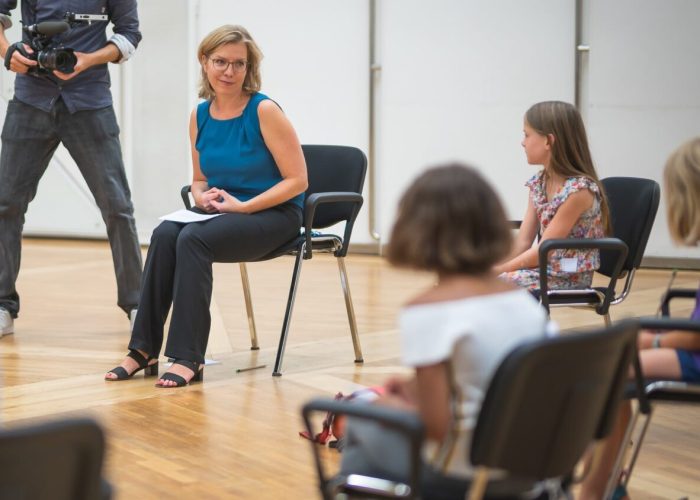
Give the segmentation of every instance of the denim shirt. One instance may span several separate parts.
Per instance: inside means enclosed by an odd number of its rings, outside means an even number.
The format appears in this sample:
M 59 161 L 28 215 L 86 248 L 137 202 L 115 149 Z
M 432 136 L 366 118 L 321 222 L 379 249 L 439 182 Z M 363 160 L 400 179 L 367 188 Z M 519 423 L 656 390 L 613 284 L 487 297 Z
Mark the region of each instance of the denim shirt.
M 67 12 L 79 14 L 107 14 L 110 21 L 95 21 L 90 24 L 77 25 L 64 33 L 54 36 L 52 40 L 79 52 L 92 53 L 107 45 L 106 29 L 109 22 L 113 23 L 113 31 L 116 38 L 115 45 L 119 48 L 122 55 L 120 62 L 126 60 L 141 40 L 136 0 L 21 0 L 22 22 L 26 26 L 45 21 L 62 21 Z M 104 108 L 112 104 L 111 85 L 107 64 L 102 64 L 91 67 L 73 78 L 65 81 L 52 75 L 36 76 L 17 74 L 15 82 L 15 99 L 48 112 L 59 98 L 62 98 L 71 113 L 82 110 L 91 110 Z M 0 0 L 0 13 L 10 15 L 10 11 L 17 7 L 17 0 Z M 23 40 L 26 44 L 30 37 L 23 32 Z

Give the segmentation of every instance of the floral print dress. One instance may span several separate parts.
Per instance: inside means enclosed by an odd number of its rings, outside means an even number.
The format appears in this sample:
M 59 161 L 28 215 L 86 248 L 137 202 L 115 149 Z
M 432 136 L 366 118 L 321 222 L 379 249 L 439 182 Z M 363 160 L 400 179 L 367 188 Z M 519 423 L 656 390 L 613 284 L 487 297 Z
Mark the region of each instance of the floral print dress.
M 594 194 L 593 206 L 582 214 L 571 230 L 568 238 L 604 238 L 601 210 L 601 196 L 597 183 L 585 177 L 568 177 L 562 187 L 553 197 L 551 201 L 547 199 L 545 184 L 544 170 L 533 176 L 526 184 L 530 191 L 530 198 L 537 213 L 540 235 L 544 232 L 560 207 L 572 193 L 587 189 Z M 548 284 L 551 289 L 578 289 L 591 287 L 594 272 L 600 265 L 599 250 L 572 250 L 556 250 L 550 253 L 548 265 Z M 530 268 L 504 273 L 504 278 L 524 288 L 539 289 L 539 268 Z

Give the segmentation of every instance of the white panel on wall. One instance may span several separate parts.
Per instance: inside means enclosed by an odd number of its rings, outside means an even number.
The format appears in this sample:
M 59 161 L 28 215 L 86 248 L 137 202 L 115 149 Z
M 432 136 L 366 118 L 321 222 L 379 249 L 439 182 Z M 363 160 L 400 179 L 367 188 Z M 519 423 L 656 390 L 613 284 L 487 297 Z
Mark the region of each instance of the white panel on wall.
M 700 33 L 697 22 L 700 17 L 700 2 L 693 0 L 619 0 L 615 2 L 592 0 L 584 3 L 587 31 L 585 40 L 590 47 L 582 83 L 587 86 L 587 100 L 584 104 L 592 150 L 601 176 L 633 176 L 651 178 L 662 184 L 662 170 L 667 157 L 680 143 L 700 133 Z M 663 198 L 645 255 L 700 258 L 700 250 L 674 247 L 668 235 Z
M 554 99 L 572 101 L 574 89 L 574 49 L 575 45 L 574 0 L 540 0 L 525 2 L 506 0 L 493 2 L 454 0 L 388 0 L 379 2 L 379 61 L 382 67 L 379 86 L 377 156 L 380 196 L 379 231 L 385 239 L 391 226 L 399 196 L 414 177 L 428 166 L 451 160 L 467 161 L 480 169 L 500 193 L 512 218 L 521 218 L 526 208 L 527 192 L 524 183 L 537 169 L 527 165 L 520 143 L 522 136 L 522 118 L 527 108 L 537 101 Z
M 189 0 L 150 0 L 139 3 L 140 26 L 143 38 L 133 59 L 128 62 L 130 78 L 126 81 L 131 85 L 129 115 L 124 117 L 124 122 L 132 125 L 130 157 L 134 160 L 131 186 L 140 241 L 148 242 L 153 228 L 160 222 L 157 217 L 182 207 L 180 188 L 191 181 L 191 168 L 188 130 L 192 96 L 191 79 L 194 73 L 194 63 L 190 54 L 190 40 L 188 35 L 191 15 Z

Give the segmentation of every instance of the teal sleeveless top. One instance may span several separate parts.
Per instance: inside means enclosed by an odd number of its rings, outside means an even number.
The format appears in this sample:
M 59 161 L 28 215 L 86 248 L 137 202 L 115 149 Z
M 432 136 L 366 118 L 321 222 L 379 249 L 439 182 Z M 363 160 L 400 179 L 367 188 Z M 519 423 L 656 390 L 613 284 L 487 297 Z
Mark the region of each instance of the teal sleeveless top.
M 197 108 L 197 134 L 195 147 L 199 154 L 200 167 L 207 180 L 209 186 L 223 189 L 241 201 L 246 201 L 262 193 L 281 181 L 282 177 L 273 157 L 263 140 L 257 110 L 260 102 L 270 98 L 260 93 L 255 93 L 250 98 L 241 115 L 232 119 L 218 120 L 210 116 L 210 101 L 201 102 Z M 302 208 L 304 197 L 302 192 L 289 201 Z

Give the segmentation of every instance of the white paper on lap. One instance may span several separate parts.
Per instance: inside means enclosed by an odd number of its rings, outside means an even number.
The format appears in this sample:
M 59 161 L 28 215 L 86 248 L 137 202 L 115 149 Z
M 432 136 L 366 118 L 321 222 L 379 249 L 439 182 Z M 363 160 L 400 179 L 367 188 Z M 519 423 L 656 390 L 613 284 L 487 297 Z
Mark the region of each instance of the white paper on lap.
M 159 217 L 160 220 L 174 221 L 175 222 L 184 223 L 199 222 L 208 220 L 212 218 L 217 217 L 224 214 L 219 213 L 211 214 L 201 214 L 184 209 L 181 209 Z

